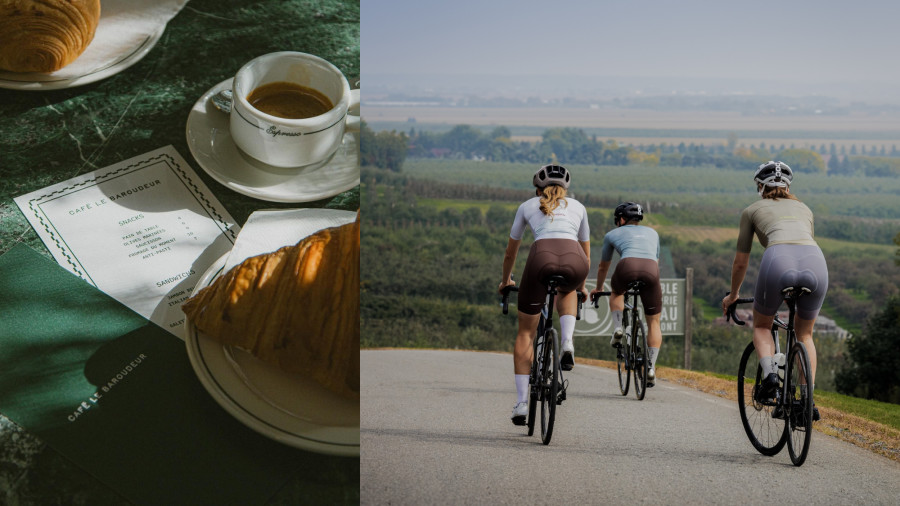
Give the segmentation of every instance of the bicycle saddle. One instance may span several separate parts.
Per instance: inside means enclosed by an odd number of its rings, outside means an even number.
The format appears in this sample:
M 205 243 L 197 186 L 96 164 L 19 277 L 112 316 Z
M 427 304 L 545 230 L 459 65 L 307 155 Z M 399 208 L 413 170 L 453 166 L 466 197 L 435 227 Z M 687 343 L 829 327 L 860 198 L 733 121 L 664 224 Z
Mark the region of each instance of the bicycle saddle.
M 544 278 L 544 284 L 553 287 L 561 286 L 567 284 L 567 280 L 563 275 L 553 274 L 555 275 L 550 275 Z
M 802 285 L 797 287 L 791 286 L 786 287 L 782 289 L 781 293 L 785 299 L 792 298 L 798 298 L 803 295 L 810 293 L 812 293 L 812 290 Z
M 815 275 L 811 270 L 807 269 L 800 271 L 793 269 L 787 269 L 781 276 L 779 280 L 780 285 L 787 288 L 782 288 L 782 293 L 786 295 L 789 291 L 798 290 L 804 291 L 807 293 L 815 291 L 818 285 L 818 280 Z
M 627 289 L 630 290 L 638 290 L 644 286 L 644 282 L 640 280 L 632 280 L 634 281 L 630 281 L 627 285 Z

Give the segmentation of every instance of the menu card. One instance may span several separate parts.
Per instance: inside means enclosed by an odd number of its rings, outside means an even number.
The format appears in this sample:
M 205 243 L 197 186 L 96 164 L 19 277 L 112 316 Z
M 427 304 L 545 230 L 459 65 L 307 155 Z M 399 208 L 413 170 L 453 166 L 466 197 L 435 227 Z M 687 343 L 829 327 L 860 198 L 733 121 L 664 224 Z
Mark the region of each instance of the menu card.
M 218 259 L 230 251 L 239 230 L 234 220 L 191 168 L 171 145 L 83 175 L 13 199 L 53 255 L 62 266 L 116 299 L 134 311 L 182 339 L 186 334 L 181 306 L 190 296 L 198 278 Z

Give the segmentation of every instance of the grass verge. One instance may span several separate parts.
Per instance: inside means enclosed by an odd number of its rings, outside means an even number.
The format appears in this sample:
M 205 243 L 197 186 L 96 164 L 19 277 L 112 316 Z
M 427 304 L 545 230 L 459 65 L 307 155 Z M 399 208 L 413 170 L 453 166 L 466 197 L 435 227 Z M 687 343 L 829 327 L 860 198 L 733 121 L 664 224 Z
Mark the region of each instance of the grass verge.
M 814 428 L 818 431 L 848 442 L 896 461 L 900 462 L 900 406 L 882 402 L 860 399 L 831 392 L 817 391 L 815 397 L 822 419 L 814 424 Z M 675 383 L 737 402 L 737 394 L 735 386 L 736 377 L 670 368 L 659 367 L 657 371 L 657 379 Z M 615 368 L 615 363 L 603 361 L 586 359 L 579 362 L 611 368 Z

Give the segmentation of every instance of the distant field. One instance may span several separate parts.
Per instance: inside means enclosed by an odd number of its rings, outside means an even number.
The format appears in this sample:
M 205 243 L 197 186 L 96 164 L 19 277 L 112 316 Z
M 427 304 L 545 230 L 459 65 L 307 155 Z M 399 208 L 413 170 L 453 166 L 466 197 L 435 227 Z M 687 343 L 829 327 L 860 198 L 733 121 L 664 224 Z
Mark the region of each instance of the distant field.
M 650 205 L 651 211 L 665 213 L 665 207 L 702 203 L 707 206 L 738 210 L 748 205 L 758 198 L 752 182 L 752 175 L 745 171 L 718 169 L 711 167 L 651 167 L 636 165 L 621 167 L 571 165 L 574 176 L 572 192 L 575 196 L 585 193 L 622 200 L 629 199 Z M 896 219 L 900 219 L 900 178 L 877 178 L 830 176 L 815 174 L 797 174 L 792 191 L 818 214 Z M 488 186 L 522 189 L 525 196 L 532 191 L 531 178 L 534 168 L 528 164 L 443 160 L 408 159 L 404 165 L 404 173 L 418 178 L 454 183 L 461 181 Z
M 666 220 L 662 209 L 663 215 L 657 214 L 650 216 L 646 224 L 667 235 L 673 236 L 688 242 L 692 241 L 701 242 L 709 241 L 716 243 L 736 241 L 738 234 L 737 220 L 734 227 L 717 227 L 672 225 L 660 224 Z M 860 259 L 892 258 L 896 250 L 896 246 L 888 245 L 861 243 L 818 237 L 817 241 L 823 250 L 829 253 L 844 255 L 852 255 Z M 480 201 L 457 199 L 420 198 L 417 204 L 432 207 L 438 211 L 450 208 L 462 211 L 471 208 L 477 208 L 484 214 L 490 206 L 498 205 L 512 212 L 518 207 L 518 203 Z M 609 213 L 612 209 L 598 208 L 589 208 L 589 210 L 601 210 Z
M 900 115 L 856 115 L 834 116 L 817 115 L 795 116 L 742 115 L 736 112 L 665 112 L 633 109 L 517 108 L 391 107 L 363 105 L 363 117 L 375 130 L 388 129 L 407 131 L 411 128 L 437 130 L 463 124 L 481 127 L 506 126 L 518 138 L 533 139 L 540 136 L 544 129 L 554 127 L 572 127 L 584 129 L 588 134 L 597 134 L 601 139 L 614 138 L 620 142 L 632 144 L 668 142 L 691 142 L 708 144 L 718 140 L 724 143 L 730 131 L 736 133 L 740 142 L 749 145 L 762 141 L 769 145 L 794 144 L 798 147 L 835 143 L 838 147 L 852 144 L 890 148 L 895 143 L 900 145 Z

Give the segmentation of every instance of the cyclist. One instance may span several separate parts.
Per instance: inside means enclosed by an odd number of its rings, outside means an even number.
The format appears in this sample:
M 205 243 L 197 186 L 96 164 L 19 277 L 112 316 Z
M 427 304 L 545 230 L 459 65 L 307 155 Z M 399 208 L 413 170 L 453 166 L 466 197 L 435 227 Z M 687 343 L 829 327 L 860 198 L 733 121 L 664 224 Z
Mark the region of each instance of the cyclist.
M 609 305 L 614 321 L 614 329 L 610 343 L 613 347 L 620 348 L 623 335 L 622 322 L 624 306 L 624 296 L 629 282 L 639 280 L 645 283 L 640 295 L 648 325 L 647 342 L 650 362 L 647 377 L 647 387 L 653 387 L 655 383 L 655 364 L 662 342 L 660 315 L 662 308 L 662 293 L 659 278 L 659 237 L 656 231 L 649 227 L 638 225 L 643 218 L 642 206 L 633 202 L 625 202 L 616 207 L 614 214 L 614 223 L 617 227 L 605 235 L 601 251 L 601 260 L 598 267 L 596 288 L 590 292 L 593 301 L 597 296 L 597 292 L 602 291 L 603 283 L 610 267 L 614 250 L 620 254 L 620 260 L 617 264 L 610 281 L 612 294 L 609 299 Z
M 739 234 L 731 277 L 731 291 L 722 301 L 723 313 L 739 296 L 739 290 L 746 275 L 754 233 L 765 248 L 756 282 L 753 312 L 753 340 L 765 378 L 758 393 L 758 399 L 771 399 L 778 387 L 777 366 L 773 363 L 774 345 L 771 335 L 772 322 L 783 299 L 781 290 L 786 287 L 802 285 L 813 291 L 797 300 L 795 327 L 799 341 L 803 342 L 808 352 L 811 367 L 810 392 L 813 392 L 816 367 L 816 351 L 812 336 L 813 327 L 827 291 L 828 279 L 827 265 L 821 250 L 814 239 L 813 215 L 809 208 L 789 192 L 793 176 L 791 168 L 783 162 L 770 161 L 759 166 L 754 176 L 760 198 L 741 213 Z M 814 407 L 813 420 L 820 420 L 818 410 Z
M 527 258 L 518 293 L 518 330 L 514 348 L 514 371 L 517 399 L 511 418 L 514 424 L 523 426 L 526 422 L 530 371 L 533 358 L 533 343 L 546 295 L 546 287 L 542 282 L 548 275 L 563 275 L 569 284 L 558 287 L 557 308 L 560 323 L 562 355 L 560 361 L 561 370 L 571 370 L 574 364 L 573 336 L 577 309 L 576 290 L 586 296 L 585 283 L 590 263 L 589 228 L 586 210 L 580 202 L 566 195 L 572 175 L 565 167 L 558 165 L 544 165 L 533 175 L 536 196 L 519 205 L 511 230 L 503 263 L 503 271 L 499 291 L 514 283 L 510 277 L 526 226 L 531 228 L 534 238 Z

